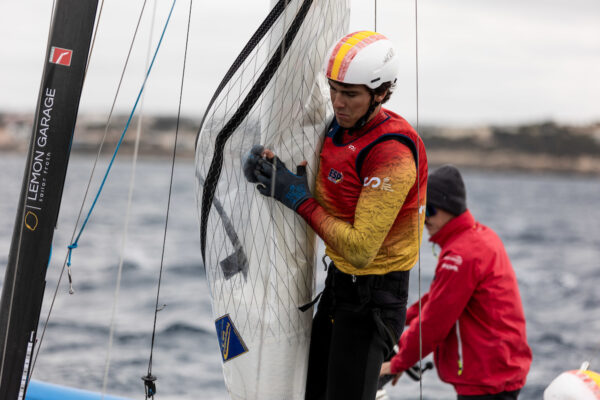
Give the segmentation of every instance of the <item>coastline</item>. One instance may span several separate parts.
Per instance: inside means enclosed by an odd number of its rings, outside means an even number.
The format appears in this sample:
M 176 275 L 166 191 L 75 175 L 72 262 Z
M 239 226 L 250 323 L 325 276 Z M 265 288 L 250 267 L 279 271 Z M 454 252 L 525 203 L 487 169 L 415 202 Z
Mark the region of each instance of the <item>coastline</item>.
M 429 164 L 433 166 L 450 163 L 459 167 L 505 171 L 521 171 L 545 173 L 568 173 L 588 175 L 600 175 L 600 122 L 586 125 L 561 125 L 551 122 L 513 126 L 501 126 L 457 127 L 424 126 L 420 132 L 427 150 Z M 161 116 L 145 116 L 141 130 L 140 157 L 168 158 L 172 156 L 176 130 L 179 125 L 176 154 L 178 159 L 193 159 L 199 122 L 190 118 L 182 118 L 177 125 L 177 118 Z M 73 154 L 97 154 L 100 141 L 107 134 L 101 155 L 111 155 L 121 134 L 127 118 L 123 116 L 117 116 L 112 119 L 110 128 L 106 129 L 103 117 L 95 115 L 81 115 L 78 120 L 72 147 Z M 0 153 L 19 153 L 26 154 L 31 134 L 33 116 L 29 114 L 0 114 Z M 124 154 L 132 154 L 138 121 L 134 121 L 122 144 L 120 152 Z
M 546 173 L 563 173 L 600 176 L 600 155 L 595 157 L 589 156 L 567 156 L 561 157 L 543 154 L 537 154 L 510 152 L 501 149 L 496 151 L 488 152 L 477 150 L 449 150 L 435 149 L 427 151 L 429 164 L 433 166 L 447 164 L 453 164 L 459 167 L 464 167 L 474 169 L 484 169 L 498 171 L 516 171 Z

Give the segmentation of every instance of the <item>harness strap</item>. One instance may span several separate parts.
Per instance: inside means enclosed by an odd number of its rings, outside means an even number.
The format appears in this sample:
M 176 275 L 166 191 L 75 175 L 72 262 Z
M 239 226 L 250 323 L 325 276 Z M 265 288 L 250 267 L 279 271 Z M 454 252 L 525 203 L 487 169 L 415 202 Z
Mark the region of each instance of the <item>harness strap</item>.
M 333 281 L 334 285 L 352 285 L 358 288 L 359 292 L 366 291 L 370 292 L 371 289 L 382 290 L 397 295 L 401 295 L 406 294 L 406 287 L 409 271 L 397 271 L 382 275 L 351 275 L 344 273 L 335 267 L 332 262 L 330 266 L 333 271 L 334 277 Z
M 298 307 L 299 310 L 303 312 L 305 312 L 317 303 L 323 293 L 323 291 L 319 292 L 316 297 L 308 303 Z
M 328 272 L 325 284 L 325 289 L 316 295 L 314 299 L 307 303 L 298 307 L 300 311 L 305 312 L 316 304 L 321 298 L 324 292 L 328 290 L 334 292 L 344 286 L 356 290 L 360 300 L 360 304 L 365 304 L 369 302 L 371 298 L 373 290 L 379 290 L 387 292 L 400 297 L 407 294 L 407 281 L 409 277 L 409 271 L 399 271 L 393 272 L 383 275 L 366 275 L 362 276 L 350 275 L 343 272 L 336 268 L 332 261 L 329 265 Z

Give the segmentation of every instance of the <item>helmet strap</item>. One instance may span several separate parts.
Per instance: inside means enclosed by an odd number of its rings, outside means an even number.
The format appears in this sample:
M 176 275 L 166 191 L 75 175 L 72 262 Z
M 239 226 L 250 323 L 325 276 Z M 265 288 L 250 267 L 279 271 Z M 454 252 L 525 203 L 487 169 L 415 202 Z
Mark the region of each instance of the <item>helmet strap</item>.
M 373 112 L 381 103 L 379 102 L 374 101 L 374 96 L 372 92 L 371 95 L 371 99 L 370 104 L 367 111 L 362 117 L 358 119 L 354 126 L 348 129 L 348 134 L 352 135 L 357 131 L 361 129 L 365 126 L 368 121 L 370 116 Z

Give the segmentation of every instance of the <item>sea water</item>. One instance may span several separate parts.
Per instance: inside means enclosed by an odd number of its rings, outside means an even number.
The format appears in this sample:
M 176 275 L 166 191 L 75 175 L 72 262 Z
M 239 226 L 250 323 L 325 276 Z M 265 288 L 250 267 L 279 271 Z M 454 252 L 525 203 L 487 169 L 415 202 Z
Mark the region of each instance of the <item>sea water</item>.
M 130 156 L 119 156 L 95 209 L 71 258 L 75 294 L 69 295 L 66 277 L 57 285 L 81 206 L 95 156 L 74 155 L 71 159 L 47 279 L 47 286 L 38 338 L 44 333 L 34 371 L 34 379 L 101 392 L 108 358 L 107 392 L 138 399 L 144 396 L 142 377 L 148 373 L 150 354 L 152 358 L 151 373 L 157 377 L 157 399 L 228 399 L 221 372 L 221 360 L 200 253 L 193 159 L 176 162 L 166 238 L 165 232 L 171 164 L 167 158 L 144 158 L 138 161 L 126 238 L 123 233 L 126 220 L 131 168 Z M 495 230 L 503 240 L 516 272 L 527 319 L 528 340 L 533 350 L 533 363 L 521 399 L 538 400 L 551 380 L 564 370 L 575 369 L 585 360 L 591 361 L 593 369 L 600 370 L 600 182 L 597 177 L 549 174 L 464 170 L 469 207 L 477 219 Z M 1 153 L 0 158 L 0 279 L 4 277 L 25 161 L 24 155 Z M 420 291 L 426 292 L 432 279 L 436 259 L 425 231 L 421 248 L 421 260 L 411 273 L 410 304 L 418 299 L 420 270 Z M 422 383 L 423 399 L 456 399 L 452 387 L 440 381 L 435 371 L 427 371 Z M 390 397 L 397 400 L 419 398 L 420 385 L 403 376 L 395 387 L 388 387 Z M 107 165 L 107 158 L 100 158 L 83 212 L 84 218 Z M 154 348 L 150 353 L 160 266 L 162 271 Z M 121 248 L 124 252 L 119 293 L 116 287 Z M 108 348 L 111 319 L 114 327 L 114 342 L 109 353 Z M 47 328 L 43 328 L 53 297 L 55 301 Z M 322 285 L 324 271 L 319 264 L 317 278 Z

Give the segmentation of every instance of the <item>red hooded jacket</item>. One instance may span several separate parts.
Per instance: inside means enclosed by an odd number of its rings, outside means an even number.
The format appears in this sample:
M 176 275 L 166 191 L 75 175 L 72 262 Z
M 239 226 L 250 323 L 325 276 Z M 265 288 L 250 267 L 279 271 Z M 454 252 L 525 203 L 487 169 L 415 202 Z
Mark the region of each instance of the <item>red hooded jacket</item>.
M 526 341 L 525 319 L 515 274 L 500 238 L 489 228 L 476 221 L 468 210 L 445 225 L 429 240 L 440 245 L 442 249 L 430 289 L 422 298 L 422 353 L 424 357 L 433 351 L 438 374 L 442 381 L 452 384 L 459 395 L 476 395 L 491 394 L 520 389 L 524 386 L 533 355 Z M 419 332 L 418 303 L 414 303 L 407 312 L 407 327 L 399 342 L 399 352 L 391 360 L 392 374 L 404 371 L 419 361 Z

